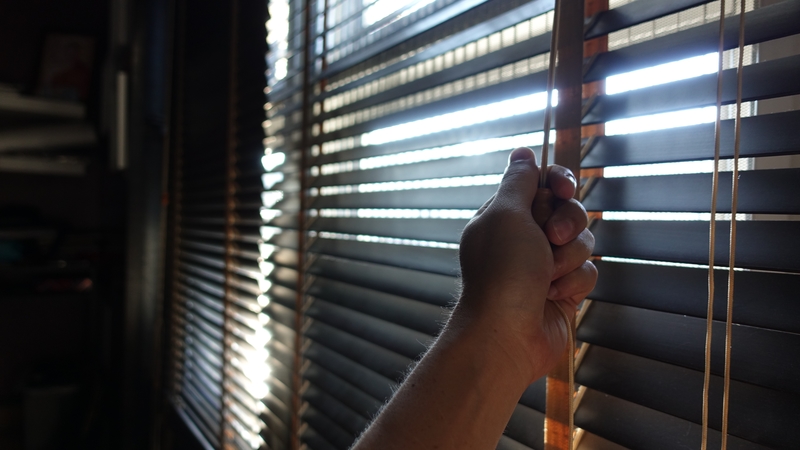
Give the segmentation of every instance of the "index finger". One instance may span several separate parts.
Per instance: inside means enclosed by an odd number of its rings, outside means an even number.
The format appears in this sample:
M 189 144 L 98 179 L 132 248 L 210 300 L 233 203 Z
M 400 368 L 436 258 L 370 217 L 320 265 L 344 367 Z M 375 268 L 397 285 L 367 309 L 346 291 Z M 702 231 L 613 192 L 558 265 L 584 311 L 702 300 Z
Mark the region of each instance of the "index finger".
M 577 181 L 571 170 L 559 165 L 552 165 L 547 168 L 548 172 L 547 179 L 547 184 L 557 198 L 564 200 L 568 200 L 574 197 L 577 187 Z

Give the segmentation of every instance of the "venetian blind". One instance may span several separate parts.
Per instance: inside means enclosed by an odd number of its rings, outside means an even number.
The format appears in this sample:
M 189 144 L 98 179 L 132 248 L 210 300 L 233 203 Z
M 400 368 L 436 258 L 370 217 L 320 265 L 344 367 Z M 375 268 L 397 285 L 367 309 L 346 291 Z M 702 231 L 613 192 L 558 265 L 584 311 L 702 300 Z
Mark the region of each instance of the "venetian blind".
M 266 4 L 257 2 L 184 2 L 178 9 L 175 114 L 176 155 L 173 165 L 171 234 L 172 238 L 171 309 L 173 360 L 173 401 L 180 416 L 204 448 L 251 449 L 267 447 L 267 440 L 280 437 L 281 420 L 289 421 L 286 410 L 280 411 L 274 406 L 283 395 L 274 382 L 268 387 L 267 380 L 280 375 L 281 352 L 273 350 L 268 298 L 263 295 L 272 285 L 265 277 L 273 273 L 273 261 L 285 262 L 293 257 L 291 253 L 270 252 L 262 237 L 264 189 L 279 182 L 265 176 L 261 161 L 264 155 L 265 79 L 267 44 L 265 38 Z
M 269 97 L 260 229 L 234 222 L 241 236 L 251 236 L 251 262 L 237 257 L 231 268 L 248 266 L 265 276 L 252 291 L 268 341 L 269 391 L 260 391 L 265 440 L 270 448 L 348 448 L 438 331 L 457 290 L 457 251 L 460 231 L 474 212 L 495 190 L 512 147 L 540 147 L 553 1 L 447 1 L 270 1 Z M 606 90 L 585 98 L 584 125 L 604 124 L 586 136 L 582 161 L 585 205 L 593 213 L 600 281 L 579 315 L 576 425 L 581 428 L 578 448 L 699 448 L 705 320 L 705 270 L 711 185 L 706 162 L 713 157 L 713 128 L 707 107 L 715 104 L 715 74 L 702 69 L 703 56 L 715 52 L 719 2 L 640 0 L 612 3 L 610 10 L 587 17 L 586 39 L 608 36 L 609 51 L 585 59 L 584 82 L 604 82 Z M 796 222 L 775 216 L 797 214 L 790 192 L 797 180 L 794 168 L 760 170 L 761 157 L 797 152 L 794 111 L 752 115 L 743 120 L 742 156 L 752 159 L 741 177 L 739 212 L 754 220 L 740 221 L 730 422 L 731 448 L 789 448 L 791 435 L 783 432 L 799 418 L 796 386 L 798 345 L 794 316 Z M 763 61 L 754 46 L 798 33 L 799 2 L 787 1 L 771 5 L 749 5 L 745 37 L 751 53 L 743 73 L 746 103 L 798 94 L 796 55 Z M 545 384 L 541 379 L 523 394 L 498 448 L 543 448 Z M 613 93 L 611 76 L 688 59 L 675 77 L 657 82 L 651 71 L 622 82 L 634 90 Z M 719 429 L 719 392 L 723 332 L 715 328 L 711 429 Z M 726 69 L 724 103 L 735 101 L 735 69 Z M 732 120 L 723 121 L 723 158 L 732 155 Z M 639 166 L 700 160 L 699 167 L 676 173 L 674 166 Z M 730 17 L 725 48 L 736 47 L 736 19 Z M 720 191 L 721 214 L 727 203 L 724 171 Z M 719 244 L 717 264 L 726 264 L 725 245 Z M 722 293 L 714 313 L 724 318 Z M 725 236 L 726 221 L 720 219 L 718 236 Z

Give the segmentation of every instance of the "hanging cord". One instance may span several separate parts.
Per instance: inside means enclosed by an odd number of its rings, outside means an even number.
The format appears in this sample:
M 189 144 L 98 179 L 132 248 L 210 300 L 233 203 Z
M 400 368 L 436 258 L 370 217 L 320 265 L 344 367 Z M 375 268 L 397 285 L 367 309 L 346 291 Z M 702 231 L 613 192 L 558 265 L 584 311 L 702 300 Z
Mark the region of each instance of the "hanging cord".
M 730 378 L 730 368 L 732 344 L 732 327 L 733 313 L 736 237 L 737 224 L 736 217 L 738 206 L 739 168 L 741 125 L 741 117 L 743 74 L 744 41 L 745 23 L 745 0 L 740 0 L 739 40 L 738 47 L 737 84 L 734 153 L 732 183 L 732 193 L 730 233 L 727 305 L 726 328 L 726 339 L 724 371 L 724 383 L 722 411 L 722 433 L 721 450 L 727 449 Z
M 711 365 L 711 353 L 713 318 L 713 306 L 715 290 L 714 279 L 714 266 L 716 231 L 716 219 L 719 176 L 721 116 L 723 80 L 724 27 L 725 13 L 725 0 L 720 0 L 718 59 L 716 108 L 714 159 L 709 234 L 708 292 L 704 368 L 704 376 L 702 410 L 702 425 L 701 450 L 708 450 L 708 418 Z
M 560 17 L 560 8 L 561 0 L 556 0 L 554 8 L 554 15 L 551 36 L 551 42 L 548 74 L 546 92 L 547 97 L 544 118 L 542 153 L 539 188 L 546 188 L 547 171 L 549 155 L 549 142 L 552 113 L 552 95 L 554 88 L 557 57 L 559 21 Z

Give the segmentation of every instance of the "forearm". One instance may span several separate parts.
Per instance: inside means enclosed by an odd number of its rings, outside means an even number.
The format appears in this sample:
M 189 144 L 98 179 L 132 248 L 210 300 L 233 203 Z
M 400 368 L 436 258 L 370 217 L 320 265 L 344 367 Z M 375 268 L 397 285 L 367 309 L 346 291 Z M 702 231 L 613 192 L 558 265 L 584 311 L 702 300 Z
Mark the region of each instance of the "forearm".
M 370 427 L 355 446 L 353 450 L 386 449 L 494 449 L 520 397 L 530 380 L 511 355 L 504 351 L 504 346 L 498 344 L 492 330 L 475 326 L 464 326 L 450 322 L 442 335 L 409 376 L 378 418 Z

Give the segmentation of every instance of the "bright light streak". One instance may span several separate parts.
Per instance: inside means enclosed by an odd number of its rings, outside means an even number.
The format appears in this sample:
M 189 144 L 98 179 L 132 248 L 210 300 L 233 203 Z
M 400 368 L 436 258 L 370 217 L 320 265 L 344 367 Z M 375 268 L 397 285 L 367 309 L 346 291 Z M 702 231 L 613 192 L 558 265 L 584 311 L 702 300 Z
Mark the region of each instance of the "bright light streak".
M 619 93 L 696 77 L 717 72 L 718 59 L 716 53 L 710 53 L 705 55 L 685 59 L 612 76 L 606 77 L 606 94 L 611 95 Z
M 607 178 L 615 178 L 639 176 L 673 175 L 703 173 L 711 173 L 713 170 L 713 160 L 703 160 L 701 161 L 685 161 L 669 163 L 620 166 L 612 166 L 604 168 L 603 176 Z
M 281 58 L 276 60 L 274 64 L 274 76 L 276 80 L 281 80 L 285 78 L 288 74 L 288 62 L 287 58 Z
M 453 249 L 457 250 L 459 248 L 458 244 L 452 243 L 396 238 L 380 236 L 363 235 L 329 232 L 322 231 L 318 233 L 319 238 L 335 240 L 343 240 L 394 245 L 401 245 L 419 247 L 437 248 L 448 249 Z
M 372 131 L 361 135 L 360 142 L 362 146 L 378 145 L 444 131 L 502 119 L 544 109 L 546 105 L 546 91 L 537 93 L 454 112 L 405 123 Z M 557 105 L 558 101 L 557 91 L 553 90 L 553 106 Z
M 276 204 L 281 201 L 284 197 L 283 191 L 264 191 L 261 195 L 262 199 L 262 203 L 264 207 L 268 208 L 272 208 Z
M 713 160 L 701 160 L 699 161 L 684 161 L 665 163 L 635 165 L 623 166 L 611 166 L 604 168 L 604 177 L 609 178 L 634 177 L 645 176 L 708 173 L 713 172 Z M 753 170 L 754 164 L 754 158 L 741 158 L 738 165 L 740 171 L 746 171 Z M 719 172 L 729 172 L 733 171 L 733 159 L 725 159 L 719 161 Z
M 711 217 L 710 213 L 684 212 L 648 212 L 626 211 L 604 211 L 602 216 L 603 220 L 620 221 L 702 221 L 709 222 Z M 732 218 L 730 213 L 716 213 L 716 219 L 722 221 L 728 221 Z M 751 215 L 745 214 L 737 213 L 736 217 L 738 221 L 750 220 Z
M 255 348 L 262 348 L 271 340 L 272 336 L 267 330 L 261 329 L 260 328 L 255 330 L 254 334 L 246 336 L 245 340 Z
M 364 193 L 406 190 L 429 189 L 473 186 L 486 185 L 494 185 L 499 184 L 502 178 L 503 174 L 494 174 L 490 175 L 483 175 L 447 178 L 414 180 L 396 181 L 372 183 L 367 183 L 356 185 L 347 185 L 327 186 L 319 188 L 319 194 L 323 196 L 348 194 L 353 193 Z
M 363 10 L 362 21 L 364 27 L 368 27 L 374 24 L 396 12 L 414 3 L 417 0 L 378 0 L 368 6 L 368 1 L 362 2 L 368 7 Z M 407 15 L 416 10 L 430 3 L 435 0 L 422 0 L 404 13 L 403 16 Z
M 260 233 L 263 240 L 268 241 L 277 235 L 281 234 L 283 230 L 281 228 L 275 227 L 266 226 L 262 226 L 260 229 Z
M 279 183 L 284 181 L 284 174 L 281 172 L 269 172 L 271 173 L 266 173 L 262 175 L 262 184 L 265 190 L 269 190 L 273 188 L 275 184 Z
M 274 264 L 270 263 L 266 261 L 261 261 L 258 263 L 261 273 L 265 276 L 267 276 L 271 274 L 275 267 Z
M 274 245 L 264 243 L 260 243 L 259 246 L 259 251 L 261 258 L 266 259 L 268 259 L 277 249 L 278 248 Z M 262 235 L 263 237 L 263 232 Z
M 605 134 L 608 136 L 628 134 L 687 126 L 705 123 L 713 123 L 716 119 L 716 107 L 712 106 L 709 107 L 697 108 L 622 119 L 614 120 L 606 122 L 605 129 Z
M 704 265 L 687 263 L 667 262 L 663 261 L 645 260 L 626 258 L 604 256 L 600 259 L 604 261 L 631 264 L 662 266 L 701 269 L 708 269 L 708 264 Z M 720 270 L 729 271 L 729 266 L 714 266 L 714 270 Z M 735 271 L 750 271 L 749 269 L 741 268 L 734 268 Z
M 264 308 L 268 306 L 270 304 L 270 300 L 268 296 L 262 294 L 257 297 L 257 301 L 260 307 Z
M 262 208 L 260 211 L 260 216 L 264 222 L 270 222 L 276 218 L 282 216 L 282 211 L 278 209 L 270 209 Z
M 320 217 L 341 218 L 370 218 L 415 219 L 471 219 L 477 210 L 455 209 L 441 209 L 437 210 L 419 209 L 379 209 L 366 208 L 362 209 L 323 209 L 319 210 Z
M 280 152 L 278 153 L 270 153 L 263 156 L 261 161 L 265 171 L 270 172 L 285 162 L 286 155 Z
M 325 164 L 319 167 L 321 175 L 327 175 L 360 170 L 364 170 L 459 157 L 472 156 L 502 151 L 506 151 L 523 146 L 533 147 L 543 145 L 543 131 L 525 134 L 478 140 L 451 145 L 378 156 L 365 158 L 354 161 L 347 161 Z M 555 142 L 555 130 L 551 134 L 551 142 Z

